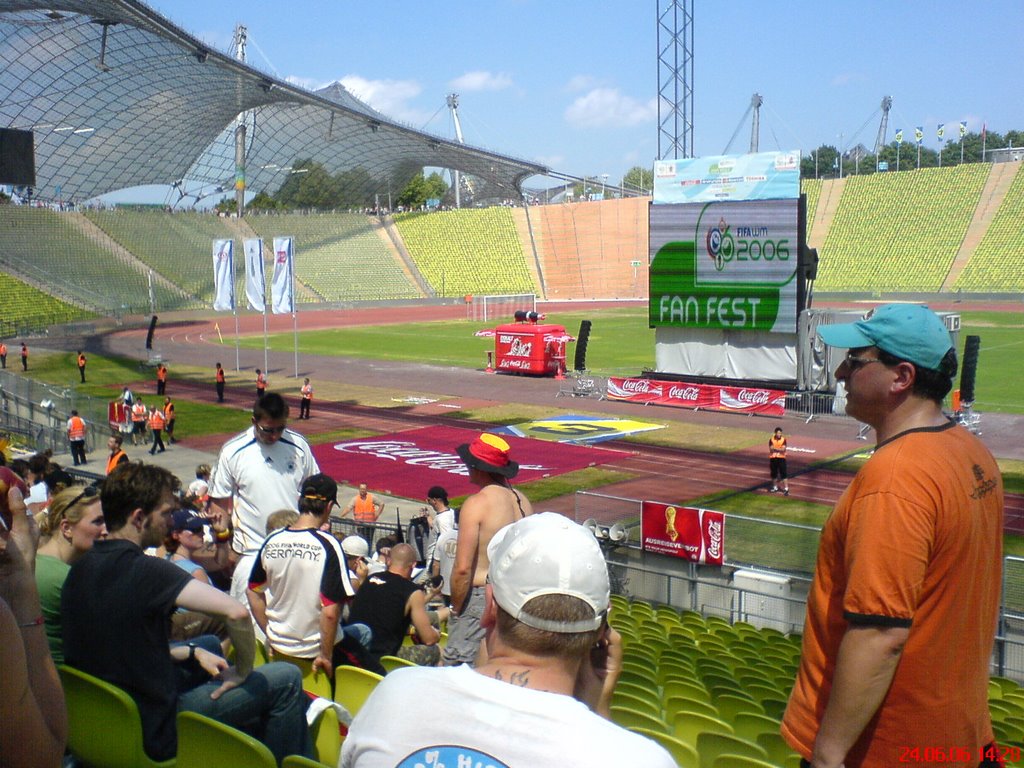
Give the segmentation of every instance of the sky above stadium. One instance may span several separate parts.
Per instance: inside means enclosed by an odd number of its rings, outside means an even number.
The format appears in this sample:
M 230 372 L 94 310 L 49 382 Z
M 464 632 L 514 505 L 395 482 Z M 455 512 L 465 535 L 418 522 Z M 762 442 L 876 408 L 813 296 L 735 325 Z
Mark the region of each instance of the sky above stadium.
M 222 51 L 228 50 L 236 23 L 248 27 L 250 64 L 312 90 L 337 81 L 381 112 L 420 129 L 454 139 L 454 127 L 445 104 L 446 93 L 457 92 L 466 143 L 542 163 L 567 174 L 602 177 L 613 186 L 631 166 L 651 167 L 658 147 L 657 111 L 656 0 L 445 0 L 380 3 L 315 0 L 228 2 L 221 0 L 150 0 L 150 5 L 189 32 Z M 823 143 L 843 148 L 874 145 L 884 95 L 894 98 L 887 139 L 903 127 L 907 142 L 922 125 L 925 145 L 937 149 L 936 125 L 944 122 L 946 139 L 955 138 L 962 120 L 973 132 L 1024 129 L 1024 102 L 1019 98 L 1021 35 L 1024 24 L 1024 1 L 989 0 L 979 3 L 822 2 L 818 0 L 696 0 L 694 15 L 694 155 L 711 155 L 729 152 L 748 151 L 751 118 L 743 118 L 754 92 L 762 95 L 760 150 L 812 150 Z

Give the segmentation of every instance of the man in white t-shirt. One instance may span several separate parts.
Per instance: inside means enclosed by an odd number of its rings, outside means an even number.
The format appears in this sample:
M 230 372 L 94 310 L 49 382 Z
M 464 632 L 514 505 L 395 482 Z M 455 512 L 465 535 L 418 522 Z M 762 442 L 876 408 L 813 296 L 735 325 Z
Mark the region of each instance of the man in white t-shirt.
M 335 645 L 343 639 L 338 629 L 343 606 L 354 598 L 356 592 L 349 580 L 340 544 L 333 536 L 320 530 L 337 502 L 337 484 L 328 475 L 318 474 L 304 480 L 299 501 L 299 518 L 291 525 L 273 532 L 263 543 L 249 577 L 248 601 L 253 615 L 274 650 L 289 656 L 313 660 L 313 668 L 331 676 L 335 665 Z
M 433 559 L 431 563 L 431 576 L 436 579 L 441 578 L 440 590 L 446 606 L 451 606 L 451 577 L 457 550 L 459 511 L 452 511 L 453 525 L 438 536 L 433 552 Z
M 676 764 L 664 748 L 642 736 L 624 730 L 607 719 L 622 655 L 621 637 L 608 626 L 609 579 L 602 553 L 593 535 L 561 514 L 543 513 L 523 518 L 495 533 L 488 547 L 490 567 L 483 621 L 489 660 L 479 667 L 403 668 L 388 674 L 366 701 L 351 725 L 342 750 L 340 768 L 378 768 L 422 764 L 557 767 L 605 765 L 637 765 L 646 768 L 671 768 Z M 413 717 L 396 717 L 396 713 L 407 711 L 410 701 L 429 701 L 431 706 Z
M 429 564 L 434 558 L 435 548 L 437 541 L 442 534 L 452 529 L 454 524 L 454 512 L 450 507 L 447 490 L 440 486 L 434 486 L 429 489 L 426 499 L 431 517 L 431 533 L 426 552 L 426 560 Z
M 211 507 L 225 514 L 230 513 L 233 529 L 232 550 L 239 556 L 232 579 L 231 595 L 246 605 L 247 582 L 258 550 L 265 537 L 267 519 L 272 513 L 282 509 L 297 510 L 300 486 L 306 478 L 320 471 L 309 445 L 303 436 L 287 428 L 288 405 L 280 395 L 272 392 L 257 401 L 253 409 L 252 426 L 227 442 L 222 448 L 209 491 Z

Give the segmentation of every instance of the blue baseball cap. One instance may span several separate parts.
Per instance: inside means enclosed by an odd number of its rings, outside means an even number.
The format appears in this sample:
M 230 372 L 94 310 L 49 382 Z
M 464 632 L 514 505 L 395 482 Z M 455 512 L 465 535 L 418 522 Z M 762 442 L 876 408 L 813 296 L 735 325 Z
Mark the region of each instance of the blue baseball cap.
M 835 347 L 855 348 L 874 346 L 902 360 L 906 360 L 926 369 L 937 370 L 943 358 L 953 345 L 949 332 L 940 318 L 926 306 L 911 304 L 889 304 L 878 307 L 869 318 L 849 324 L 823 325 L 818 328 L 818 334 L 827 345 Z

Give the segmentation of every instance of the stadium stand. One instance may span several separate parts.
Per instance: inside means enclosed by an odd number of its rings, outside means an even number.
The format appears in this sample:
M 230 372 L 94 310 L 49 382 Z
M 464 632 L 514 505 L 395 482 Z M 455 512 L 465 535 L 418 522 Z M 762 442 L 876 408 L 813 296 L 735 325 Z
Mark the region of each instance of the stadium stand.
M 437 296 L 454 297 L 468 295 L 534 293 L 537 289 L 531 277 L 510 209 L 502 206 L 482 209 L 465 209 L 427 213 L 396 214 L 394 218 L 396 226 L 413 261 Z
M 816 288 L 825 291 L 860 291 L 923 292 L 938 291 L 957 253 L 980 197 L 989 169 L 986 164 L 967 164 L 949 168 L 936 168 L 896 174 L 887 173 L 849 177 L 825 242 Z
M 128 210 L 116 209 L 107 211 L 84 211 L 85 216 L 140 260 L 194 297 L 193 306 L 209 307 L 213 297 L 213 274 L 211 264 L 211 244 L 214 239 L 233 237 L 222 221 L 213 214 L 190 212 L 171 213 L 157 210 Z
M 816 179 L 806 178 L 801 180 L 801 191 L 806 197 L 806 219 L 808 232 L 811 228 L 811 225 L 815 218 L 822 188 L 822 179 Z
M 264 239 L 265 247 L 270 249 L 274 236 L 291 236 L 295 238 L 295 276 L 326 301 L 336 302 L 419 298 L 421 294 L 394 254 L 383 242 L 376 220 L 360 214 L 331 213 L 307 215 L 292 214 L 274 215 L 249 215 L 245 221 Z
M 613 595 L 609 623 L 624 637 L 623 673 L 612 699 L 612 718 L 621 725 L 654 738 L 657 733 L 681 743 L 698 754 L 702 766 L 716 765 L 718 755 L 743 755 L 771 766 L 797 766 L 800 760 L 779 736 L 779 725 L 795 678 L 800 656 L 801 638 L 740 621 L 732 623 L 723 618 Z M 1008 678 L 992 677 L 988 688 L 995 733 L 1003 745 L 1024 746 L 1024 689 Z
M 649 260 L 648 223 L 647 210 L 650 198 L 627 198 L 627 199 L 539 206 L 529 209 L 536 246 L 543 270 L 545 294 L 550 299 L 580 299 L 639 298 L 647 294 L 647 265 Z
M 11 274 L 20 275 L 38 285 L 45 285 L 52 295 L 65 297 L 87 307 L 114 315 L 150 312 L 149 281 L 143 268 L 129 258 L 114 253 L 83 234 L 71 219 L 75 214 L 58 213 L 48 209 L 7 205 L 0 220 L 0 248 Z M 174 307 L 179 301 L 179 294 L 160 284 L 153 283 L 154 297 L 158 307 Z
M 0 295 L 4 296 L 4 310 L 3 317 L 0 321 L 0 338 L 7 338 L 48 328 L 53 326 L 94 317 L 93 313 L 61 301 L 3 272 L 0 272 Z
M 1001 164 L 1015 173 L 999 208 L 963 271 L 953 285 L 954 289 L 966 291 L 996 291 L 1019 292 L 1024 290 L 1024 230 L 1020 227 L 1024 217 L 1024 174 L 1019 171 L 1021 164 Z

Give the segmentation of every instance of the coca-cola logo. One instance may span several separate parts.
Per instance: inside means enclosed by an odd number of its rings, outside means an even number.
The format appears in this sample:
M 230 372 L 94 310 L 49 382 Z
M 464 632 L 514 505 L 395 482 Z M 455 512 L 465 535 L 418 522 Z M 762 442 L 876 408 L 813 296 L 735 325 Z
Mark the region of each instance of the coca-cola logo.
M 421 448 L 415 442 L 385 439 L 381 440 L 367 439 L 335 444 L 334 449 L 345 453 L 370 455 L 380 459 L 418 466 L 457 475 L 468 476 L 468 470 L 459 456 L 444 451 Z M 549 472 L 552 467 L 523 463 L 519 465 L 521 471 Z
M 524 343 L 520 338 L 513 337 L 508 350 L 506 354 L 510 356 L 519 357 L 530 357 L 532 348 L 532 342 L 528 342 Z
M 669 391 L 669 398 L 691 401 L 695 401 L 699 399 L 699 389 L 694 386 L 680 387 L 672 386 Z
M 715 559 L 721 559 L 722 527 L 721 521 L 714 520 L 710 520 L 707 527 L 708 537 L 707 557 Z
M 741 402 L 757 405 L 764 405 L 769 403 L 770 399 L 770 392 L 767 390 L 755 390 L 741 389 L 737 395 L 737 399 Z
M 649 379 L 625 379 L 622 384 L 622 390 L 636 394 L 651 394 L 662 395 L 662 389 L 660 385 L 653 385 Z

